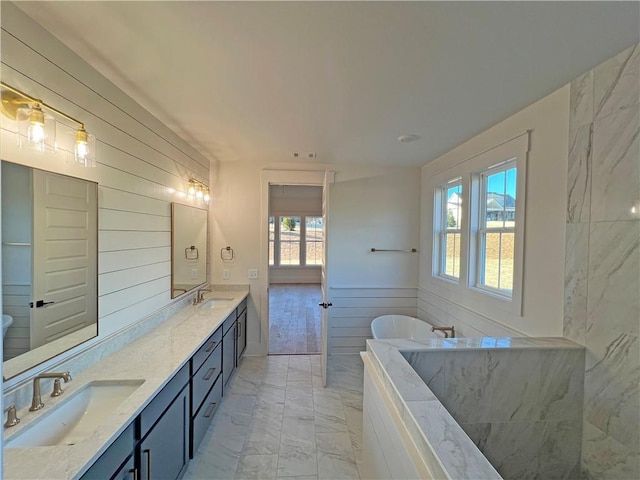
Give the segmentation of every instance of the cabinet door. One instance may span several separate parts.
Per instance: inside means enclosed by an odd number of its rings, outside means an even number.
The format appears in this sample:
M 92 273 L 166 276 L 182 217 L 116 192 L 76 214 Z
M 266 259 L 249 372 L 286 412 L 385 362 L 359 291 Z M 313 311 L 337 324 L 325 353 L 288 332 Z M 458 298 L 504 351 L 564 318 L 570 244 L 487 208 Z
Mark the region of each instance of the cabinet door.
M 234 321 L 233 326 L 228 330 L 223 339 L 223 375 L 224 385 L 226 386 L 235 368 L 236 358 L 236 325 Z
M 165 412 L 146 437 L 139 445 L 141 480 L 174 480 L 181 477 L 187 467 L 189 451 L 189 389 L 185 387 Z
M 122 466 L 125 461 L 127 466 L 131 462 L 129 469 L 133 469 L 133 461 L 132 459 L 134 451 L 134 434 L 135 432 L 134 423 L 131 423 L 88 470 L 81 478 L 83 480 L 99 480 L 128 478 L 127 475 L 122 473 L 125 467 Z
M 132 455 L 128 460 L 115 475 L 111 480 L 138 480 L 138 471 L 135 466 L 134 459 Z
M 246 309 L 238 316 L 237 322 L 237 333 L 236 360 L 236 365 L 238 365 L 241 356 L 246 348 L 247 342 L 246 330 L 247 320 L 247 314 Z

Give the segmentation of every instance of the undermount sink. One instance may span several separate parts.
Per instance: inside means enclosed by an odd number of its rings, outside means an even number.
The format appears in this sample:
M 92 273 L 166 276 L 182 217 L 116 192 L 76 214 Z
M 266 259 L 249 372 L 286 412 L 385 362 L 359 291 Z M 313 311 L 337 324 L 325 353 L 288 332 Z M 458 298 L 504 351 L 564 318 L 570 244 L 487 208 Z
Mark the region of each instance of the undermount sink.
M 234 298 L 217 297 L 213 297 L 208 299 L 205 303 L 202 304 L 202 309 L 210 309 L 221 308 L 229 304 Z
M 50 411 L 16 434 L 5 441 L 5 448 L 11 448 L 45 446 L 71 446 L 90 437 L 94 432 L 105 420 L 110 413 L 144 383 L 144 380 L 108 380 L 104 381 L 93 381 L 84 386 L 59 404 L 52 407 Z

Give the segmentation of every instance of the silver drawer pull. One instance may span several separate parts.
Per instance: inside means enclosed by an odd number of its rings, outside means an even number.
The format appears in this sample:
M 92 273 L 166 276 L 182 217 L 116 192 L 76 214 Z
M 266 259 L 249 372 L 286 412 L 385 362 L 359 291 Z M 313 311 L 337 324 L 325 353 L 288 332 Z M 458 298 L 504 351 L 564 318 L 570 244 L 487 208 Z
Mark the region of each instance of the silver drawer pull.
M 205 350 L 206 353 L 210 352 L 214 349 L 217 344 L 216 340 L 215 342 L 214 340 L 211 345 Z
M 212 368 L 210 368 L 207 373 L 203 378 L 206 381 L 210 380 L 213 375 L 217 369 L 214 367 Z
M 204 417 L 207 418 L 211 417 L 215 410 L 217 406 L 217 403 L 211 403 L 209 407 L 205 413 L 204 412 Z

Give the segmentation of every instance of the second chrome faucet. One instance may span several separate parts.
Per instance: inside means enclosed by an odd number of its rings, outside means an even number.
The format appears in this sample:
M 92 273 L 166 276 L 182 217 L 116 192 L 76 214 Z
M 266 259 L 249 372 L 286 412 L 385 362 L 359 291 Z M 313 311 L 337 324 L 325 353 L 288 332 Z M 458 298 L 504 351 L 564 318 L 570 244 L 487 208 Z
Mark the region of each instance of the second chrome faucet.
M 62 380 L 66 383 L 72 380 L 69 370 L 65 372 L 57 373 L 46 373 L 36 376 L 33 381 L 33 394 L 31 407 L 28 409 L 31 411 L 36 411 L 45 407 L 41 397 L 40 380 L 42 379 L 51 378 L 55 379 L 54 384 L 54 388 L 51 396 L 54 397 L 60 396 L 63 392 L 59 381 Z

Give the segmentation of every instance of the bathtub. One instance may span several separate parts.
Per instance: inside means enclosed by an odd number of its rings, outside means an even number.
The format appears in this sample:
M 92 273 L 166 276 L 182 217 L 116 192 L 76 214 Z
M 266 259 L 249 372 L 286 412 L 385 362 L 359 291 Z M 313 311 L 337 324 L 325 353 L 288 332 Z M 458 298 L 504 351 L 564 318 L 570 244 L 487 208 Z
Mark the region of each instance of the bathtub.
M 417 318 L 403 315 L 384 315 L 374 319 L 371 323 L 371 330 L 374 339 L 397 339 L 402 338 L 406 339 L 423 338 L 442 338 L 442 336 L 430 331 L 432 325 Z

